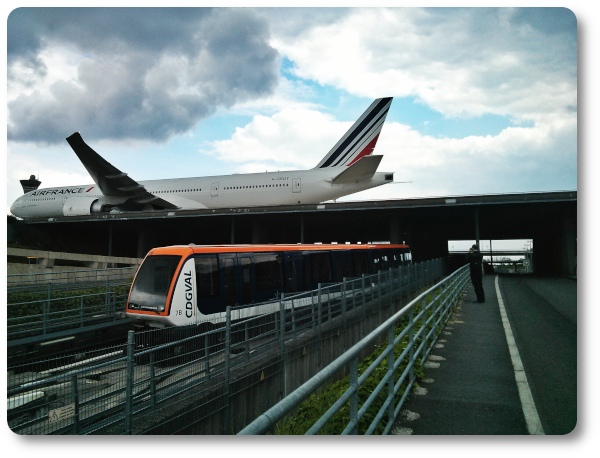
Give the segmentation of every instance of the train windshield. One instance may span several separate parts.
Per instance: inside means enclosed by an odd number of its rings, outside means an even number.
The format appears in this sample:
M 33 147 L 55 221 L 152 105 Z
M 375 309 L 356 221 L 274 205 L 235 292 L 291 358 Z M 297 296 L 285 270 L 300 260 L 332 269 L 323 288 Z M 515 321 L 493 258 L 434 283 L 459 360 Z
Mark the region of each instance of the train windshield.
M 172 255 L 157 255 L 147 257 L 140 267 L 130 293 L 128 307 L 132 309 L 145 309 L 160 312 L 165 310 L 167 297 L 172 280 L 175 273 L 181 257 Z

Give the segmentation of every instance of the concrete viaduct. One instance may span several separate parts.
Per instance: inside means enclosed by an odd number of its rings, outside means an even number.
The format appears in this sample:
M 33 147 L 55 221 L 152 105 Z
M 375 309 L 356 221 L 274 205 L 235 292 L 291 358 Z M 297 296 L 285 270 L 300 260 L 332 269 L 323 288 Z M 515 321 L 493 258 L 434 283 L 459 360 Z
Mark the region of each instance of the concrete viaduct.
M 73 251 L 114 256 L 143 257 L 151 247 L 177 244 L 281 243 L 352 242 L 369 242 L 384 241 L 409 243 L 415 262 L 448 255 L 448 240 L 465 240 L 533 239 L 533 265 L 536 273 L 550 275 L 576 275 L 577 263 L 577 191 L 550 192 L 442 197 L 373 201 L 327 203 L 312 205 L 185 211 L 144 212 L 123 214 L 100 214 L 29 221 L 28 225 L 42 231 L 52 239 L 67 241 L 73 245 Z

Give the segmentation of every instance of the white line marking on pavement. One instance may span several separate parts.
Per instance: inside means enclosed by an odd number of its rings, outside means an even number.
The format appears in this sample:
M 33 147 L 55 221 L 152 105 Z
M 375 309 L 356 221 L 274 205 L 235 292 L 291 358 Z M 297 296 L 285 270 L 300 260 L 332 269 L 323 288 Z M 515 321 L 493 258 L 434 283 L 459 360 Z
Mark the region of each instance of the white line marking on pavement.
M 504 329 L 510 353 L 516 381 L 523 411 L 528 431 L 532 435 L 545 435 L 544 431 L 538 414 L 519 353 L 506 312 L 504 304 L 499 287 L 499 278 L 496 274 L 495 281 L 495 287 Z

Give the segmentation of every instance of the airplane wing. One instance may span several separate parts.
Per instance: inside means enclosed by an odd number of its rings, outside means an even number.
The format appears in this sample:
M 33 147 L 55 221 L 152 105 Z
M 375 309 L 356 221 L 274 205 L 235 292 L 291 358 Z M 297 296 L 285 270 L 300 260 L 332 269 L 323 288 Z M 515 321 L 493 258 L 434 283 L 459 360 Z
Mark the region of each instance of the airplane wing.
M 364 156 L 356 162 L 348 167 L 343 171 L 331 180 L 331 184 L 339 184 L 356 182 L 369 179 L 374 175 L 383 157 L 382 155 L 372 155 L 370 156 Z
M 164 209 L 175 209 L 180 208 L 147 191 L 144 186 L 140 184 L 118 169 L 108 162 L 84 142 L 80 134 L 77 132 L 66 138 L 67 141 L 102 192 L 105 196 L 124 197 L 128 198 L 128 202 L 144 205 L 150 204 L 152 206 Z

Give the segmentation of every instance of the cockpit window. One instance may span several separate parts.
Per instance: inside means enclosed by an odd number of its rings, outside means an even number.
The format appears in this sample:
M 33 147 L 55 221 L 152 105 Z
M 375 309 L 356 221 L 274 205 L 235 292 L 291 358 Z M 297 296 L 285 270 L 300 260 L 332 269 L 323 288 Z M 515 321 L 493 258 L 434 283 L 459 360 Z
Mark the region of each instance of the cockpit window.
M 166 302 L 169 289 L 175 272 L 181 258 L 180 256 L 170 255 L 159 255 L 155 256 L 148 256 L 141 265 L 139 271 L 133 284 L 129 299 L 129 308 L 134 309 L 144 309 L 153 310 L 159 312 L 165 310 Z

